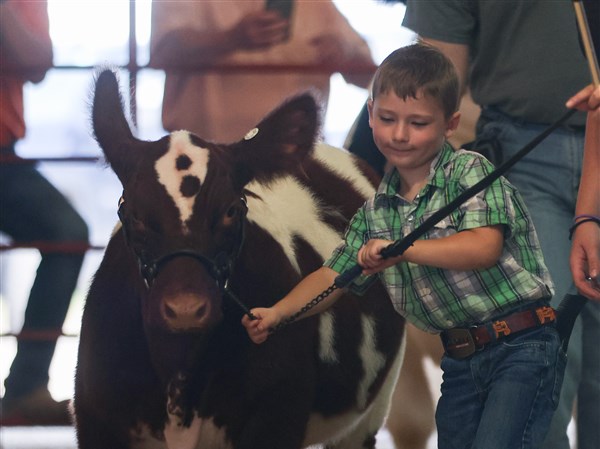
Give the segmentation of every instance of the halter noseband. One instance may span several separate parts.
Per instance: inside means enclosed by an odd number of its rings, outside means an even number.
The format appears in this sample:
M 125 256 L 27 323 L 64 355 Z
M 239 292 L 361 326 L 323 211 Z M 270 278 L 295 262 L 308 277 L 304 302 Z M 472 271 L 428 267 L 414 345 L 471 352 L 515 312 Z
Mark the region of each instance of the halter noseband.
M 147 288 L 149 289 L 161 268 L 163 266 L 172 259 L 179 257 L 189 257 L 198 261 L 203 265 L 222 291 L 229 278 L 233 260 L 224 252 L 220 252 L 213 260 L 197 251 L 188 249 L 181 249 L 165 254 L 154 260 L 148 261 L 136 253 L 138 260 L 141 274 L 145 282 Z

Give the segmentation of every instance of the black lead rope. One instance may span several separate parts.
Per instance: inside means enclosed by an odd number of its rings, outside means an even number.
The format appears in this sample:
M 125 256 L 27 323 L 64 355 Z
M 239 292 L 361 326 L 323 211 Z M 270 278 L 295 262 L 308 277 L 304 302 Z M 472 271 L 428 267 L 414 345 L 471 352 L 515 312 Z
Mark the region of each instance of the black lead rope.
M 433 214 L 418 227 L 405 237 L 382 249 L 381 254 L 384 259 L 401 255 L 419 238 L 431 229 L 436 224 L 456 209 L 467 200 L 489 186 L 506 172 L 555 130 L 564 124 L 577 110 L 569 109 L 566 113 L 527 144 L 513 156 L 481 180 L 463 192 L 453 200 Z M 360 275 L 364 268 L 357 264 L 336 277 L 333 285 L 309 302 L 301 309 L 270 330 L 275 332 L 295 321 L 302 315 L 328 297 L 334 290 L 348 286 L 352 281 Z
M 257 318 L 250 310 L 237 296 L 231 289 L 227 280 L 224 285 L 223 289 L 223 293 L 228 297 L 241 308 L 246 315 L 252 320 L 256 320 Z

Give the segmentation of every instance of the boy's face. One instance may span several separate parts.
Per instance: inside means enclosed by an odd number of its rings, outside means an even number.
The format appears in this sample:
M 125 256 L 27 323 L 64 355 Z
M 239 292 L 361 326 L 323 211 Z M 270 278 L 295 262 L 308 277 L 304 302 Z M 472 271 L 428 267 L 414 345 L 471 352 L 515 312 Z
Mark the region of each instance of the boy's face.
M 422 92 L 418 92 L 417 98 L 407 97 L 405 101 L 393 92 L 380 93 L 375 99 L 368 102 L 369 118 L 369 123 L 372 129 L 375 143 L 382 154 L 387 158 L 388 162 L 397 168 L 401 176 L 415 176 L 424 178 L 428 176 L 431 162 L 438 154 L 445 140 L 452 135 L 459 123 L 460 115 L 457 111 L 447 120 L 439 101 L 429 96 L 423 96 Z

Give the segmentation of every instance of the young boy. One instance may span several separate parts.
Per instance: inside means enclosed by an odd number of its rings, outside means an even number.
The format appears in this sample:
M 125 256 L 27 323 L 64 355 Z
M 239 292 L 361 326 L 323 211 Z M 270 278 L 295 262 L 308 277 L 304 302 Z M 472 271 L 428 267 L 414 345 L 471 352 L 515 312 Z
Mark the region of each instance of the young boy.
M 458 127 L 459 82 L 451 62 L 431 46 L 414 44 L 395 51 L 385 59 L 375 74 L 368 110 L 375 143 L 391 167 L 384 177 L 375 196 L 364 204 L 351 221 L 343 242 L 324 265 L 301 281 L 289 294 L 271 308 L 252 309 L 258 320 L 242 319 L 250 337 L 256 344 L 265 341 L 270 329 L 294 313 L 333 283 L 337 275 L 358 263 L 365 270 L 348 288 L 361 293 L 379 276 L 386 287 L 396 310 L 420 329 L 441 335 L 446 351 L 441 364 L 444 375 L 436 416 L 439 449 L 457 448 L 516 449 L 540 447 L 549 425 L 558 398 L 565 361 L 554 324 L 554 312 L 548 305 L 552 292 L 552 286 L 530 218 L 518 192 L 503 178 L 460 206 L 400 256 L 383 259 L 380 251 L 409 233 L 432 214 L 494 169 L 481 155 L 463 150 L 454 151 L 446 141 Z M 331 306 L 341 293 L 339 289 L 305 315 L 315 314 Z

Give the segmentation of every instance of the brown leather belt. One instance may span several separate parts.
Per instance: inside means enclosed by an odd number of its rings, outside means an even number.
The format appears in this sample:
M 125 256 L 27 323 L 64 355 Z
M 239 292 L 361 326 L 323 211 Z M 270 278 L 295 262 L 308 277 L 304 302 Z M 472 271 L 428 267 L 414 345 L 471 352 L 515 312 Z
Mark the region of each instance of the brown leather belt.
M 446 352 L 450 357 L 458 359 L 463 359 L 469 356 L 486 345 L 500 340 L 510 335 L 529 329 L 555 322 L 556 318 L 555 310 L 551 306 L 544 305 L 518 311 L 493 321 L 468 328 L 455 328 L 446 330 L 441 333 L 441 338 Z

